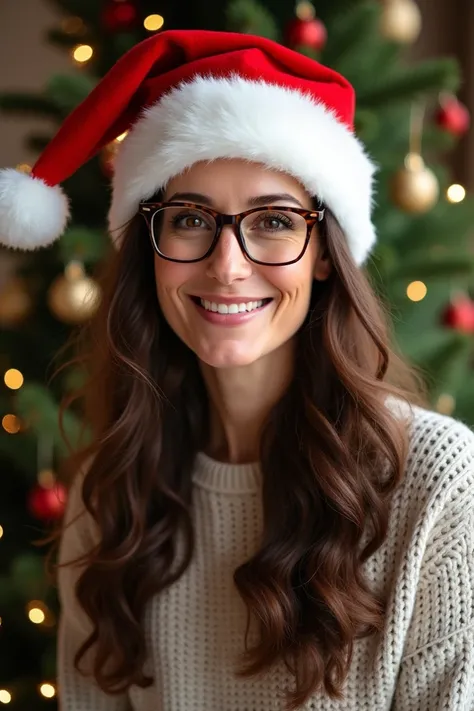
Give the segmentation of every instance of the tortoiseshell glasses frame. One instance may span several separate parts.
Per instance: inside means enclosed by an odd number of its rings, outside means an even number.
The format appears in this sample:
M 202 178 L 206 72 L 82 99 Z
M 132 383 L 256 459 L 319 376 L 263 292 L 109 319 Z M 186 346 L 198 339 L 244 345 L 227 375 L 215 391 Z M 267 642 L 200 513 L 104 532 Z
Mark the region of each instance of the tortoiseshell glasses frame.
M 188 202 L 148 202 L 144 201 L 139 204 L 138 213 L 143 216 L 146 222 L 154 251 L 162 258 L 171 262 L 186 263 L 194 263 L 202 261 L 211 255 L 217 244 L 224 225 L 236 225 L 235 235 L 242 251 L 249 260 L 255 263 L 266 266 L 284 266 L 296 263 L 302 258 L 307 249 L 313 228 L 317 223 L 323 220 L 325 211 L 324 206 L 314 210 L 276 205 L 270 205 L 253 208 L 237 214 L 224 214 L 202 205 Z M 306 222 L 306 236 L 300 254 L 292 260 L 283 262 L 268 262 L 254 259 L 247 248 L 241 228 L 242 220 L 249 215 L 263 211 L 276 211 L 286 213 L 295 213 L 303 217 Z M 192 259 L 178 259 L 170 257 L 162 253 L 153 232 L 153 219 L 155 214 L 164 208 L 172 208 L 179 207 L 195 209 L 207 214 L 214 219 L 216 226 L 216 231 L 209 248 L 201 257 Z

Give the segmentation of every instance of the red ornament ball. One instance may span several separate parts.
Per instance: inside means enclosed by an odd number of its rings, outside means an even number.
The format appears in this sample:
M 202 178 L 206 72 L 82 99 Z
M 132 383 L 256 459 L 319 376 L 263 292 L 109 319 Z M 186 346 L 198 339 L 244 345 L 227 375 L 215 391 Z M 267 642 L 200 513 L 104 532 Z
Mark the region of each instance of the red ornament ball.
M 102 12 L 101 19 L 103 27 L 108 31 L 113 33 L 130 30 L 137 24 L 138 18 L 138 13 L 136 5 L 132 2 L 128 0 L 111 0 L 104 8 Z
M 445 327 L 453 329 L 459 332 L 468 333 L 474 333 L 474 302 L 466 295 L 461 295 L 452 300 L 450 304 L 445 309 L 442 316 L 442 323 Z
M 67 493 L 66 489 L 60 482 L 56 482 L 51 488 L 46 488 L 39 485 L 35 486 L 29 493 L 28 500 L 28 511 L 37 519 L 43 521 L 49 521 L 59 519 L 63 516 L 65 509 L 67 498 Z
M 286 31 L 286 42 L 290 47 L 295 48 L 300 46 L 310 48 L 319 52 L 325 46 L 327 39 L 327 31 L 325 26 L 319 19 L 315 18 L 304 20 L 296 18 L 288 24 Z
M 466 106 L 453 97 L 445 101 L 438 110 L 435 116 L 436 124 L 442 129 L 455 136 L 462 136 L 468 131 L 470 124 L 470 113 Z

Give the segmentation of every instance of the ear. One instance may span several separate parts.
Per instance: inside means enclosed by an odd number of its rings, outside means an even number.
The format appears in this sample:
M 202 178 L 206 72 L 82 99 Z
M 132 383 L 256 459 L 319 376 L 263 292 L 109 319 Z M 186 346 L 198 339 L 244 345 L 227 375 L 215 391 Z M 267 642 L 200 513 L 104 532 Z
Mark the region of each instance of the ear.
M 323 248 L 318 256 L 316 262 L 314 269 L 314 279 L 318 281 L 324 281 L 328 278 L 332 271 L 332 265 L 329 254 L 327 248 Z

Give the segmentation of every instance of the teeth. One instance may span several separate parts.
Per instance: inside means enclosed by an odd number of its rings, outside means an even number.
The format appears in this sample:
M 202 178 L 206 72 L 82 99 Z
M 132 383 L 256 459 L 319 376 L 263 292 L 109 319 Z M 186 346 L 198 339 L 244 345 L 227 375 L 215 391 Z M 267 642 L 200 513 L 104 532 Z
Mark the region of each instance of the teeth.
M 261 300 L 244 303 L 223 304 L 209 301 L 208 300 L 200 299 L 200 303 L 206 310 L 220 313 L 221 314 L 235 314 L 245 312 L 249 312 L 261 307 L 263 304 L 263 300 Z

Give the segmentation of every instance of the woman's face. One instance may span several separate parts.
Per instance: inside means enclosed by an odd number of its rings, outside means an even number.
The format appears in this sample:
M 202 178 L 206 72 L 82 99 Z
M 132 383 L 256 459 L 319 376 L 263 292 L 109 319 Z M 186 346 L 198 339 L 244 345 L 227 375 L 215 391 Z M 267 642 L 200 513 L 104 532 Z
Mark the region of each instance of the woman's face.
M 305 254 L 298 262 L 285 266 L 263 266 L 252 262 L 243 254 L 236 238 L 234 225 L 225 225 L 212 255 L 197 263 L 174 263 L 155 255 L 155 270 L 157 294 L 164 316 L 178 337 L 205 363 L 218 369 L 250 365 L 289 343 L 302 324 L 308 312 L 313 278 L 321 280 L 328 276 L 329 264 L 323 257 L 316 226 Z M 242 212 L 254 206 L 256 197 L 268 196 L 262 204 L 313 209 L 311 197 L 293 176 L 268 169 L 261 165 L 237 159 L 222 159 L 209 163 L 197 163 L 190 169 L 170 182 L 163 197 L 166 202 L 180 201 L 197 203 L 227 214 Z M 239 314 L 218 313 L 228 310 L 231 303 L 239 306 Z M 263 306 L 253 309 L 250 302 L 263 302 Z M 222 307 L 216 313 L 212 303 Z M 207 303 L 209 311 L 201 304 L 200 299 Z M 186 228 L 190 223 L 188 218 L 184 220 Z M 276 223 L 264 223 L 274 227 Z

